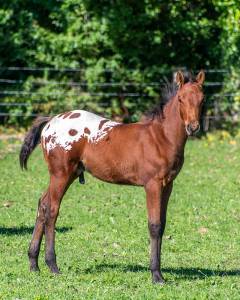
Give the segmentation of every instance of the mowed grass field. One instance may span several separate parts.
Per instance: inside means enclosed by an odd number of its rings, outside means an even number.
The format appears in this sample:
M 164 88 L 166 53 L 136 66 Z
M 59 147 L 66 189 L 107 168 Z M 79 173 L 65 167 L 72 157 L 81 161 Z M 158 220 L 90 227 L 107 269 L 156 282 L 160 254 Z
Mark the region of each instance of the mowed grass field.
M 0 142 L 0 299 L 182 299 L 240 299 L 240 140 L 227 139 L 223 141 L 202 139 L 187 142 L 184 167 L 175 183 L 168 210 L 167 224 L 163 243 L 162 260 L 163 273 L 166 280 L 166 286 L 152 285 L 149 269 L 149 241 L 147 225 L 145 197 L 143 188 L 121 186 L 106 184 L 86 175 L 86 185 L 80 185 L 77 181 L 71 186 L 63 200 L 57 224 L 56 245 L 57 260 L 62 273 L 58 276 L 50 274 L 44 262 L 44 242 L 41 250 L 39 263 L 41 272 L 37 274 L 29 272 L 27 251 L 35 220 L 38 198 L 48 185 L 48 172 L 39 147 L 30 158 L 28 172 L 21 172 L 18 163 L 19 144 L 11 141 Z

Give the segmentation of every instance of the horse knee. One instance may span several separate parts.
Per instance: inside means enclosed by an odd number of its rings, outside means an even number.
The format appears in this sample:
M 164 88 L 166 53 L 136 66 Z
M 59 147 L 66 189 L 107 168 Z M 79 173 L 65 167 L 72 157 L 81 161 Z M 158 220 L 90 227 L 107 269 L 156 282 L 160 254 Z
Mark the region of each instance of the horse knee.
M 164 232 L 165 226 L 165 222 L 162 222 L 158 224 L 154 224 L 149 222 L 148 225 L 150 236 L 155 239 L 159 238 L 160 236 L 161 238 Z
M 149 232 L 151 237 L 155 239 L 158 238 L 159 238 L 161 229 L 161 225 L 159 224 L 148 223 Z

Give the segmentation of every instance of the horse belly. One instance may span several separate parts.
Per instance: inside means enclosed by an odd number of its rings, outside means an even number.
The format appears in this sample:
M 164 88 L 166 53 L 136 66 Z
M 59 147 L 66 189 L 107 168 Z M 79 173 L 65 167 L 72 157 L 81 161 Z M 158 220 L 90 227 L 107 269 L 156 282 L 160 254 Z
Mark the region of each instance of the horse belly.
M 85 169 L 95 177 L 99 179 L 107 182 L 123 184 L 138 185 L 142 185 L 138 175 L 138 170 L 137 165 L 133 157 L 129 156 L 127 158 L 118 152 L 114 151 L 114 149 L 110 149 L 109 150 L 107 146 L 103 148 L 106 150 L 101 149 L 93 151 L 89 150 L 85 156 L 84 154 L 83 162 Z M 101 143 L 104 144 L 104 141 Z

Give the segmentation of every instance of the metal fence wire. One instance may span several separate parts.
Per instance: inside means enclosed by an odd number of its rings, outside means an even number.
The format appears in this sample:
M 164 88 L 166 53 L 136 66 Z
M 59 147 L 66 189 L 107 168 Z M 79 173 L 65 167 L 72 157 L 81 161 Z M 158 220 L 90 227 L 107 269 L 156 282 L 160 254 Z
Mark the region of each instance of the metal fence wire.
M 140 103 L 149 98 L 149 102 L 153 101 L 163 84 L 163 76 L 157 79 L 153 82 L 133 82 L 135 81 L 107 82 L 93 82 L 89 83 L 83 80 L 76 80 L 76 78 L 83 78 L 84 69 L 80 68 L 64 68 L 60 69 L 50 68 L 41 68 L 19 67 L 14 66 L 12 67 L 0 67 L 0 123 L 5 124 L 12 118 L 18 117 L 21 124 L 21 118 L 33 118 L 42 113 L 42 107 L 50 101 L 56 111 L 62 112 L 65 108 L 62 102 L 62 97 L 79 97 L 78 107 L 68 106 L 67 109 L 84 109 L 88 108 L 88 101 L 82 99 L 87 96 L 91 98 L 91 103 L 96 102 L 96 105 L 106 109 L 111 103 L 112 99 L 117 99 L 124 105 L 124 101 L 128 100 L 128 103 Z M 224 94 L 220 92 L 223 85 L 223 77 L 229 71 L 222 69 L 206 69 L 205 95 L 206 99 L 203 111 L 202 123 L 205 131 L 209 130 L 210 127 L 216 127 L 223 119 L 232 122 L 238 121 L 238 116 L 233 116 L 225 115 L 220 113 L 220 105 L 231 101 L 233 97 L 240 96 L 240 92 L 228 93 Z M 171 70 L 167 73 L 170 80 L 174 77 L 174 71 Z M 112 73 L 117 71 L 105 69 L 104 73 Z M 48 79 L 43 77 L 48 72 Z M 156 93 L 149 93 L 150 89 Z M 51 79 L 50 73 L 53 74 Z M 28 81 L 29 77 L 32 80 Z

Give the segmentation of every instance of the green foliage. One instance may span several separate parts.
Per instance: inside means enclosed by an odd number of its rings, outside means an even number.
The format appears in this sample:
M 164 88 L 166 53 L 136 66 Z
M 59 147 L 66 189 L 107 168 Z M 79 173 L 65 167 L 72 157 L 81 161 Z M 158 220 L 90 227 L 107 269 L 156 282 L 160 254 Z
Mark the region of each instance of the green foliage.
M 229 1 L 214 1 L 220 13 L 219 21 L 219 25 L 222 29 L 221 36 L 221 42 L 222 54 L 223 64 L 226 66 L 240 67 L 240 59 L 239 55 L 240 43 L 240 28 L 239 24 L 240 20 L 240 8 L 238 0 L 233 0 Z
M 239 1 L 215 1 L 218 7 L 221 12 L 221 16 L 219 20 L 220 25 L 222 29 L 221 37 L 222 57 L 222 65 L 230 71 L 224 76 L 223 85 L 221 92 L 221 97 L 222 101 L 219 105 L 221 115 L 226 114 L 233 117 L 233 122 L 227 123 L 227 121 L 225 125 L 232 130 L 232 126 L 235 124 L 239 125 L 239 121 L 240 115 L 239 116 L 240 102 L 240 58 L 239 54 L 240 44 L 240 10 Z
M 25 125 L 29 121 L 28 114 L 38 112 L 45 114 L 58 112 L 65 109 L 78 107 L 91 109 L 101 113 L 106 110 L 107 116 L 120 116 L 128 120 L 136 120 L 142 112 L 158 100 L 159 90 L 159 85 L 148 85 L 152 82 L 161 83 L 164 75 L 171 79 L 174 68 L 184 67 L 195 70 L 213 68 L 234 68 L 235 72 L 239 69 L 240 64 L 238 52 L 240 46 L 239 22 L 240 14 L 238 0 L 224 1 L 215 0 L 193 1 L 182 0 L 178 1 L 105 1 L 81 0 L 45 1 L 41 0 L 31 1 L 14 0 L 2 2 L 0 10 L 0 67 L 9 66 L 17 66 L 63 68 L 79 68 L 83 70 L 75 73 L 69 72 L 27 72 L 16 73 L 1 69 L 0 77 L 22 80 L 23 84 L 19 84 L 14 89 L 39 93 L 35 96 L 29 94 L 3 97 L 1 101 L 7 102 L 21 102 L 25 101 L 30 104 L 27 108 L 20 106 L 16 107 L 8 106 L 3 112 L 14 111 L 16 115 L 24 112 L 26 119 L 15 117 L 7 121 L 14 123 L 22 121 Z M 85 87 L 49 85 L 44 87 L 33 82 L 44 79 L 50 81 L 60 81 L 65 82 L 72 81 L 85 83 Z M 107 82 L 112 83 L 122 83 L 122 85 L 106 86 L 99 85 Z M 133 98 L 129 96 L 121 97 L 125 93 L 134 93 L 139 95 Z M 10 87 L 6 85 L 1 85 L 0 91 Z M 52 96 L 53 92 L 58 92 L 63 94 Z M 43 103 L 40 107 L 34 102 Z M 231 80 L 231 74 L 225 79 Z M 123 85 L 129 82 L 133 85 Z M 102 96 L 106 92 L 109 96 Z
M 1 278 L 0 299 L 49 299 L 53 300 L 70 299 L 194 299 L 198 300 L 213 299 L 239 299 L 239 213 L 240 159 L 239 161 L 240 139 L 235 137 L 235 143 L 223 132 L 220 139 L 208 136 L 204 139 L 187 142 L 185 165 L 175 182 L 173 192 L 169 203 L 166 229 L 163 241 L 162 261 L 163 273 L 167 282 L 163 287 L 152 284 L 149 269 L 149 242 L 145 194 L 142 188 L 107 184 L 86 175 L 86 185 L 81 185 L 76 181 L 69 189 L 62 202 L 56 230 L 56 253 L 61 272 L 59 276 L 50 275 L 44 261 L 44 241 L 41 249 L 39 265 L 41 270 L 40 274 L 31 274 L 28 269 L 27 251 L 35 221 L 38 199 L 49 183 L 48 172 L 39 148 L 33 154 L 29 162 L 28 172 L 15 171 L 18 164 L 19 142 L 0 141 L 0 161 L 1 177 L 0 210 L 1 214 L 0 225 L 0 274 Z
M 240 106 L 240 69 L 235 67 L 231 67 L 229 75 L 226 76 L 224 82 L 224 88 L 222 89 L 223 97 L 226 95 L 232 94 L 232 97 L 230 97 L 230 102 L 229 99 L 225 98 L 225 100 L 221 106 L 223 112 L 227 110 L 228 108 L 229 114 L 233 115 L 239 112 Z M 232 103 L 231 104 L 231 105 L 228 104 Z

